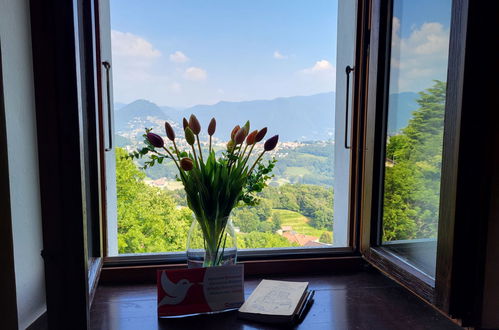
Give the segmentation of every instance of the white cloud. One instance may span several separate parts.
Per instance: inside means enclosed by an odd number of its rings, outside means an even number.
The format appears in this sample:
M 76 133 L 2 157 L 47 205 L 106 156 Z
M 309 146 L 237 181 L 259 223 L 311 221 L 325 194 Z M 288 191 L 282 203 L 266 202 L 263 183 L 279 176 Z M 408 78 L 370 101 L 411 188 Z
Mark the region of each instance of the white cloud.
M 153 47 L 151 43 L 144 39 L 138 36 L 131 33 L 114 30 L 111 31 L 112 49 L 113 55 L 118 56 L 132 57 L 145 58 L 156 58 L 161 56 L 161 52 Z
M 188 61 L 189 61 L 189 59 L 184 53 L 180 51 L 176 51 L 176 52 L 169 55 L 170 62 L 171 61 L 175 63 L 184 63 Z
M 286 59 L 289 57 L 282 54 L 277 50 L 275 52 L 274 50 L 273 57 L 276 59 L 281 60 Z
M 204 69 L 196 67 L 190 67 L 185 70 L 184 74 L 184 78 L 188 80 L 195 81 L 202 81 L 207 79 L 207 73 Z
M 321 60 L 319 61 L 318 61 L 310 68 L 303 69 L 301 72 L 305 74 L 314 74 L 331 73 L 335 73 L 335 69 L 334 68 L 329 61 L 325 60 Z
M 410 35 L 404 38 L 400 38 L 400 19 L 394 16 L 392 30 L 391 87 L 391 92 L 400 92 L 409 91 L 418 92 L 426 88 L 430 87 L 435 79 L 446 81 L 449 40 L 449 30 L 444 28 L 442 24 L 435 22 L 428 22 L 418 26 L 413 27 Z

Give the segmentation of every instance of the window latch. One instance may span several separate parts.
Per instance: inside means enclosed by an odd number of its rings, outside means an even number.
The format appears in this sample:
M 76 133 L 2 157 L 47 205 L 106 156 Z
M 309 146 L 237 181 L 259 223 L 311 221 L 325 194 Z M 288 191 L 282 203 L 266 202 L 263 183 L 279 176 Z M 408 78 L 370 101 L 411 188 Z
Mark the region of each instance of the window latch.
M 350 73 L 355 70 L 354 69 L 354 68 L 348 65 L 347 65 L 345 69 L 346 75 L 346 103 L 345 119 L 344 140 L 344 145 L 345 149 L 350 149 L 350 147 L 348 144 L 348 138 L 349 118 L 349 97 L 350 77 Z
M 105 61 L 101 63 L 104 67 L 106 71 L 106 91 L 107 107 L 107 111 L 108 117 L 107 115 L 108 131 L 108 138 L 109 144 L 107 148 L 105 148 L 105 151 L 111 151 L 113 147 L 112 126 L 112 107 L 111 103 L 110 86 L 110 71 L 111 65 L 109 62 Z

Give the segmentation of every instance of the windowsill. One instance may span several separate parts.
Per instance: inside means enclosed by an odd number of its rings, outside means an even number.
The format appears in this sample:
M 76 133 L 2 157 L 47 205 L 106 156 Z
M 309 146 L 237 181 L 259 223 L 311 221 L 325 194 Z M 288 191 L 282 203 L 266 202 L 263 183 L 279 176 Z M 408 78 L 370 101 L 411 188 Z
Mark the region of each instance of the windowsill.
M 291 255 L 287 258 L 275 256 L 277 258 L 272 258 L 268 256 L 264 259 L 253 258 L 244 260 L 246 258 L 238 258 L 238 263 L 245 265 L 245 276 L 260 276 L 276 274 L 301 274 L 315 272 L 348 271 L 358 271 L 366 264 L 361 256 L 351 251 L 345 254 L 340 254 L 324 256 L 303 256 Z M 159 269 L 178 269 L 187 267 L 186 262 L 172 263 L 168 263 L 163 260 L 163 263 L 138 265 L 126 265 L 122 264 L 114 265 L 105 262 L 100 275 L 100 283 L 105 284 L 128 283 L 154 283 L 156 280 L 156 271 Z
M 273 248 L 251 249 L 242 249 L 238 251 L 238 261 L 282 259 L 292 259 L 318 257 L 330 257 L 351 256 L 355 255 L 354 250 L 350 247 L 332 247 L 322 248 L 311 247 L 307 248 Z M 186 256 L 185 252 L 167 252 L 165 253 L 151 253 L 129 254 L 123 254 L 115 256 L 111 256 L 104 258 L 104 266 L 121 266 L 123 267 L 137 265 L 177 264 L 181 264 L 186 263 Z
M 305 275 L 265 276 L 267 278 L 295 281 L 309 281 L 311 289 L 316 290 L 315 301 L 304 320 L 297 328 L 301 329 L 368 329 L 394 329 L 415 328 L 460 329 L 456 325 L 425 303 L 375 270 L 353 271 L 348 272 L 329 269 L 318 273 Z M 152 283 L 130 285 L 102 284 L 97 290 L 91 313 L 91 329 L 121 329 L 125 328 L 156 329 L 162 328 L 175 329 L 198 329 L 201 323 L 205 329 L 214 329 L 218 328 L 229 329 L 256 328 L 260 329 L 271 328 L 261 324 L 251 323 L 237 319 L 237 313 L 233 312 L 176 319 L 158 319 L 156 311 L 156 285 Z M 263 276 L 247 276 L 245 283 L 245 296 L 248 297 Z

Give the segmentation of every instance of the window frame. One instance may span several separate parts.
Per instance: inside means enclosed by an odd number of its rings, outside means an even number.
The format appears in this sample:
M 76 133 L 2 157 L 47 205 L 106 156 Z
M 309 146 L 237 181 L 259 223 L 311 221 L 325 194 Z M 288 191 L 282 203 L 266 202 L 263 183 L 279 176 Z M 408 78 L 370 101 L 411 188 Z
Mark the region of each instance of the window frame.
M 485 111 L 483 117 L 474 116 L 477 105 L 484 108 L 497 103 L 497 82 L 488 70 L 483 70 L 484 59 L 494 72 L 499 72 L 499 62 L 493 60 L 491 35 L 483 32 L 484 26 L 492 31 L 498 30 L 497 2 L 483 2 L 464 0 L 453 0 L 451 25 L 449 73 L 446 112 L 436 279 L 431 301 L 410 280 L 410 276 L 421 282 L 417 275 L 409 273 L 406 265 L 395 265 L 391 256 L 382 255 L 376 259 L 381 250 L 376 245 L 376 213 L 373 204 L 376 198 L 375 175 L 375 128 L 380 126 L 376 108 L 380 99 L 382 85 L 378 75 L 380 41 L 377 37 L 382 19 L 381 13 L 387 0 L 359 0 L 358 34 L 355 79 L 351 145 L 356 148 L 352 155 L 352 193 L 350 219 L 352 246 L 344 251 L 321 255 L 279 255 L 242 258 L 248 274 L 331 272 L 348 269 L 359 269 L 364 266 L 363 258 L 447 315 L 462 319 L 462 325 L 479 325 L 483 292 L 484 262 L 491 184 L 489 177 L 499 169 L 491 167 L 492 162 L 477 163 L 474 156 L 478 152 L 490 161 L 490 153 L 499 152 L 499 136 L 497 112 Z M 68 324 L 87 325 L 91 297 L 86 228 L 87 208 L 99 211 L 99 203 L 87 205 L 85 201 L 85 182 L 99 180 L 84 171 L 82 139 L 90 130 L 80 122 L 89 108 L 82 106 L 80 93 L 86 91 L 86 84 L 79 84 L 79 74 L 90 75 L 96 71 L 81 69 L 87 65 L 79 51 L 94 45 L 91 39 L 82 40 L 81 21 L 94 13 L 81 9 L 83 0 L 42 3 L 30 0 L 34 79 L 44 246 L 42 253 L 45 263 L 48 321 L 51 328 Z M 140 265 L 113 265 L 106 260 L 101 279 L 115 283 L 123 280 L 140 281 L 154 281 L 154 271 L 159 268 L 185 267 L 185 264 L 167 263 Z M 477 81 L 484 82 L 487 88 L 483 91 Z M 86 95 L 85 101 L 92 103 L 92 95 Z M 99 165 L 92 162 L 89 166 L 100 170 Z M 466 247 L 457 244 L 467 238 Z M 469 171 L 477 174 L 470 179 Z M 100 220 L 106 220 L 102 211 Z M 483 92 L 484 98 L 475 97 Z M 98 276 L 92 280 L 97 284 Z
M 489 113 L 484 113 L 485 119 L 476 117 L 476 106 L 487 108 L 490 103 L 498 104 L 492 87 L 495 79 L 484 70 L 472 70 L 484 63 L 494 63 L 497 72 L 497 66 L 490 53 L 490 36 L 483 35 L 484 25 L 492 31 L 498 27 L 497 19 L 493 19 L 497 4 L 464 0 L 452 0 L 444 129 L 438 230 L 436 275 L 434 279 L 380 246 L 382 191 L 384 155 L 384 135 L 386 121 L 388 81 L 387 68 L 389 64 L 390 28 L 392 0 L 373 0 L 371 19 L 372 23 L 370 48 L 368 94 L 366 136 L 366 156 L 364 164 L 364 175 L 361 226 L 361 254 L 371 264 L 446 315 L 459 320 L 463 326 L 479 324 L 483 279 L 487 213 L 491 183 L 488 179 L 493 171 L 491 163 L 477 164 L 475 154 L 486 155 L 497 148 L 490 139 L 498 136 L 499 132 L 492 127 L 495 122 Z M 484 93 L 476 81 L 483 81 L 488 88 Z M 486 21 L 482 15 L 486 15 L 491 18 Z M 481 92 L 484 98 L 476 99 Z M 465 240 L 466 244 L 458 244 Z
M 277 259 L 293 259 L 297 262 L 301 259 L 313 258 L 334 257 L 342 258 L 346 256 L 359 257 L 359 229 L 360 203 L 358 199 L 361 195 L 360 185 L 361 181 L 362 169 L 360 162 L 363 153 L 361 132 L 364 118 L 362 111 L 365 100 L 365 89 L 360 78 L 363 73 L 360 69 L 353 72 L 351 95 L 352 115 L 349 126 L 351 151 L 350 158 L 350 210 L 348 218 L 348 246 L 344 247 L 281 248 L 247 249 L 238 251 L 238 261 L 259 261 Z M 186 257 L 185 252 L 172 252 L 111 256 L 107 256 L 107 235 L 103 235 L 103 245 L 105 249 L 103 269 L 111 267 L 126 267 L 138 265 L 146 266 L 150 265 L 186 263 Z M 370 0 L 357 0 L 357 21 L 356 28 L 357 34 L 355 43 L 354 68 L 366 67 L 368 53 L 365 50 L 369 41 L 367 32 L 369 28 L 366 18 L 369 13 Z M 97 70 L 97 80 L 99 99 L 99 113 L 100 117 L 99 126 L 99 132 L 105 132 L 103 116 L 104 116 L 102 94 L 101 88 L 106 84 L 100 79 L 100 66 Z M 106 222 L 105 194 L 101 193 L 101 200 L 103 216 L 102 227 L 102 232 L 106 234 L 107 220 Z M 95 5 L 96 31 L 99 31 L 98 5 Z M 101 133 L 99 143 L 102 151 L 105 147 L 105 135 Z M 105 182 L 105 165 L 101 165 L 101 182 Z M 97 52 L 96 64 L 101 62 L 100 54 Z

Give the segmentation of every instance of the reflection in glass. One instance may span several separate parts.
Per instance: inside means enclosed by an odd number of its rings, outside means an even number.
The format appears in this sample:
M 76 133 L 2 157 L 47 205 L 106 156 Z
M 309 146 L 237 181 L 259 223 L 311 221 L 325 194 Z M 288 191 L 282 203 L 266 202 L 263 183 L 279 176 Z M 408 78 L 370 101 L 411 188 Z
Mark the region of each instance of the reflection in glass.
M 389 97 L 384 186 L 382 241 L 385 246 L 429 275 L 434 276 L 435 268 L 437 229 L 438 225 L 440 182 L 446 86 L 451 1 L 420 1 L 395 0 L 393 10 Z

